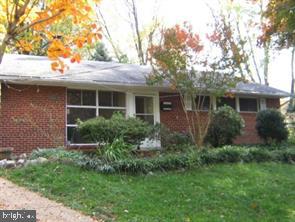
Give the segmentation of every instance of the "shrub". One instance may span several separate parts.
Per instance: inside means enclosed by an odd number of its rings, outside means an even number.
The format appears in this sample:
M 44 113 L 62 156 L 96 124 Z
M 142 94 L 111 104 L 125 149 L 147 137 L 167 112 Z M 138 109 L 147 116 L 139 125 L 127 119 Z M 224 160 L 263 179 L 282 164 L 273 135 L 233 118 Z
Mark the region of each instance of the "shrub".
M 257 114 L 256 123 L 256 128 L 259 136 L 263 139 L 266 144 L 276 143 L 280 143 L 283 141 L 287 140 L 288 136 L 288 132 L 285 121 L 284 116 L 277 110 L 271 109 L 261 111 Z
M 152 128 L 151 135 L 152 139 L 157 139 L 161 141 L 161 146 L 164 150 L 171 151 L 179 151 L 184 150 L 188 147 L 194 144 L 193 143 L 193 142 L 190 135 L 188 133 L 184 132 L 182 133 L 178 132 L 174 132 L 167 128 L 165 125 L 161 124 L 157 124 Z
M 149 136 L 151 130 L 151 126 L 146 122 L 140 119 L 131 117 L 126 118 L 120 113 L 114 113 L 111 119 L 106 119 L 102 117 L 98 117 L 93 119 L 88 120 L 84 122 L 78 121 L 78 129 L 83 138 L 88 142 L 104 144 L 112 144 L 117 138 L 122 138 L 125 143 L 135 145 L 139 145 L 145 138 Z
M 216 147 L 232 144 L 233 140 L 239 135 L 241 135 L 242 128 L 244 127 L 244 121 L 241 117 L 235 110 L 228 106 L 223 106 L 213 113 L 212 119 L 210 124 L 209 127 L 205 141 L 209 143 L 213 146 Z
M 132 148 L 133 147 L 129 144 L 126 144 L 123 139 L 122 136 L 121 138 L 115 139 L 112 143 L 108 143 L 106 144 L 102 147 L 97 149 L 98 154 L 106 161 L 116 161 L 128 157 Z

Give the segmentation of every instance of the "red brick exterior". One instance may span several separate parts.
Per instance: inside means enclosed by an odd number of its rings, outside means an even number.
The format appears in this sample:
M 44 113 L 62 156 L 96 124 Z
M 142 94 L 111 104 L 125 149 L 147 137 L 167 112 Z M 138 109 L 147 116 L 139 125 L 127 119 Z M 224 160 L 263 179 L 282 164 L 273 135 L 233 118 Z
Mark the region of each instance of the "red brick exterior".
M 266 100 L 266 104 L 267 108 L 272 108 L 279 109 L 280 107 L 280 99 L 274 98 L 267 98 Z
M 168 101 L 172 102 L 172 111 L 160 111 L 160 122 L 166 126 L 170 129 L 174 131 L 183 132 L 188 132 L 188 126 L 186 118 L 183 110 L 181 104 L 179 96 L 177 94 L 167 93 L 160 93 L 160 101 Z M 245 113 L 241 112 L 240 114 L 245 122 L 245 127 L 243 130 L 243 134 L 237 138 L 236 137 L 235 144 L 257 144 L 262 142 L 258 136 L 255 128 L 256 122 L 256 113 Z M 267 108 L 280 108 L 280 99 L 276 98 L 267 98 L 266 101 Z M 202 115 L 206 115 L 206 112 L 202 112 Z
M 28 153 L 37 148 L 50 148 L 65 145 L 65 139 L 66 113 L 65 109 L 66 103 L 66 89 L 62 87 L 57 87 L 18 85 L 11 85 L 10 89 L 2 83 L 0 119 L 0 147 L 12 147 L 15 154 Z
M 49 148 L 61 146 L 65 146 L 66 142 L 66 88 L 62 87 L 39 86 L 19 85 L 10 85 L 10 89 L 2 83 L 1 95 L 0 122 L 0 148 L 12 147 L 15 154 L 28 153 L 37 148 Z M 188 130 L 188 124 L 178 95 L 169 93 L 160 93 L 160 101 L 172 101 L 172 111 L 160 111 L 160 121 L 169 128 L 175 131 L 184 132 Z M 256 113 L 240 113 L 245 121 L 245 126 L 243 135 L 237 138 L 235 142 L 238 143 L 253 144 L 261 142 L 255 130 Z M 280 99 L 266 99 L 267 108 L 279 108 L 280 104 Z M 207 115 L 206 111 L 201 113 L 202 117 L 205 119 Z

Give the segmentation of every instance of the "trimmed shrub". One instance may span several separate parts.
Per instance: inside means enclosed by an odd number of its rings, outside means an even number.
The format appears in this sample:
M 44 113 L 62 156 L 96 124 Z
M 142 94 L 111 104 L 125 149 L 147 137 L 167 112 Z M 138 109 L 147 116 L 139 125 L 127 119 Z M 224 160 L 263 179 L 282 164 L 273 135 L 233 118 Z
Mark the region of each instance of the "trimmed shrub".
M 214 111 L 210 125 L 206 136 L 205 141 L 211 144 L 212 146 L 217 147 L 225 145 L 229 145 L 232 144 L 234 139 L 239 135 L 241 135 L 242 129 L 244 126 L 244 121 L 239 114 L 235 110 L 228 106 L 224 106 L 215 111 Z
M 107 144 L 112 144 L 117 138 L 122 138 L 125 143 L 135 145 L 139 145 L 141 141 L 142 141 L 149 136 L 151 130 L 151 126 L 146 122 L 140 119 L 131 117 L 126 118 L 120 113 L 114 113 L 111 119 L 106 119 L 102 117 L 98 117 L 93 119 L 88 120 L 84 122 L 78 121 L 78 129 L 83 138 L 88 142 L 94 143 Z
M 261 111 L 257 114 L 256 123 L 256 128 L 259 136 L 263 139 L 266 144 L 279 143 L 283 142 L 281 141 L 286 141 L 288 137 L 288 131 L 286 125 L 284 116 L 277 110 L 271 109 Z

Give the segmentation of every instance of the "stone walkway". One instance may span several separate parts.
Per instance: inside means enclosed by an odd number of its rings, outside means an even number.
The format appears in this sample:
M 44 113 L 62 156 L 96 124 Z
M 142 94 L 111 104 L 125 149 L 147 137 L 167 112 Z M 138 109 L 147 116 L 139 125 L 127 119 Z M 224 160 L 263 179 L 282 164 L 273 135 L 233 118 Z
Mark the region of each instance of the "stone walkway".
M 27 209 L 28 210 L 37 210 L 37 221 L 42 222 L 103 222 L 101 221 L 95 220 L 88 216 L 86 216 L 80 213 L 53 201 L 41 196 L 37 193 L 32 192 L 22 187 L 20 187 L 5 179 L 0 178 L 0 209 L 11 210 Z

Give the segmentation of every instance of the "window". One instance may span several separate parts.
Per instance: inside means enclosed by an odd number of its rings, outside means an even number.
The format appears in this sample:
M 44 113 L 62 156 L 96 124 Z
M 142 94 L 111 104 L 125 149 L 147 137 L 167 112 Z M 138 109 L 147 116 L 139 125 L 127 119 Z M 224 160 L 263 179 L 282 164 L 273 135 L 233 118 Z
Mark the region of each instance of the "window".
M 217 108 L 221 107 L 225 105 L 229 106 L 236 110 L 236 102 L 235 98 L 225 97 L 220 97 L 222 98 L 217 98 Z
M 153 97 L 141 96 L 136 96 L 135 99 L 136 117 L 141 119 L 151 124 L 154 124 L 154 110 L 153 101 Z
M 96 91 L 84 90 L 68 90 L 67 95 L 67 104 L 70 105 L 74 105 L 81 106 L 79 105 L 92 106 L 96 106 Z
M 100 91 L 99 94 L 99 106 L 114 107 L 125 107 L 125 93 L 115 92 Z
M 125 93 L 119 92 L 104 91 L 88 90 L 84 90 L 68 89 L 67 92 L 67 138 L 68 142 L 73 143 L 85 143 L 76 130 L 77 124 L 77 119 L 84 121 L 93 118 L 97 116 L 102 116 L 106 118 L 111 118 L 114 112 L 122 112 L 124 115 L 126 111 L 125 98 Z
M 256 98 L 240 98 L 239 101 L 240 107 L 240 111 L 243 112 L 257 112 L 258 110 L 258 102 Z
M 200 95 L 196 97 L 195 102 L 195 109 L 198 110 L 204 111 L 208 111 L 210 107 L 210 96 L 200 96 Z

